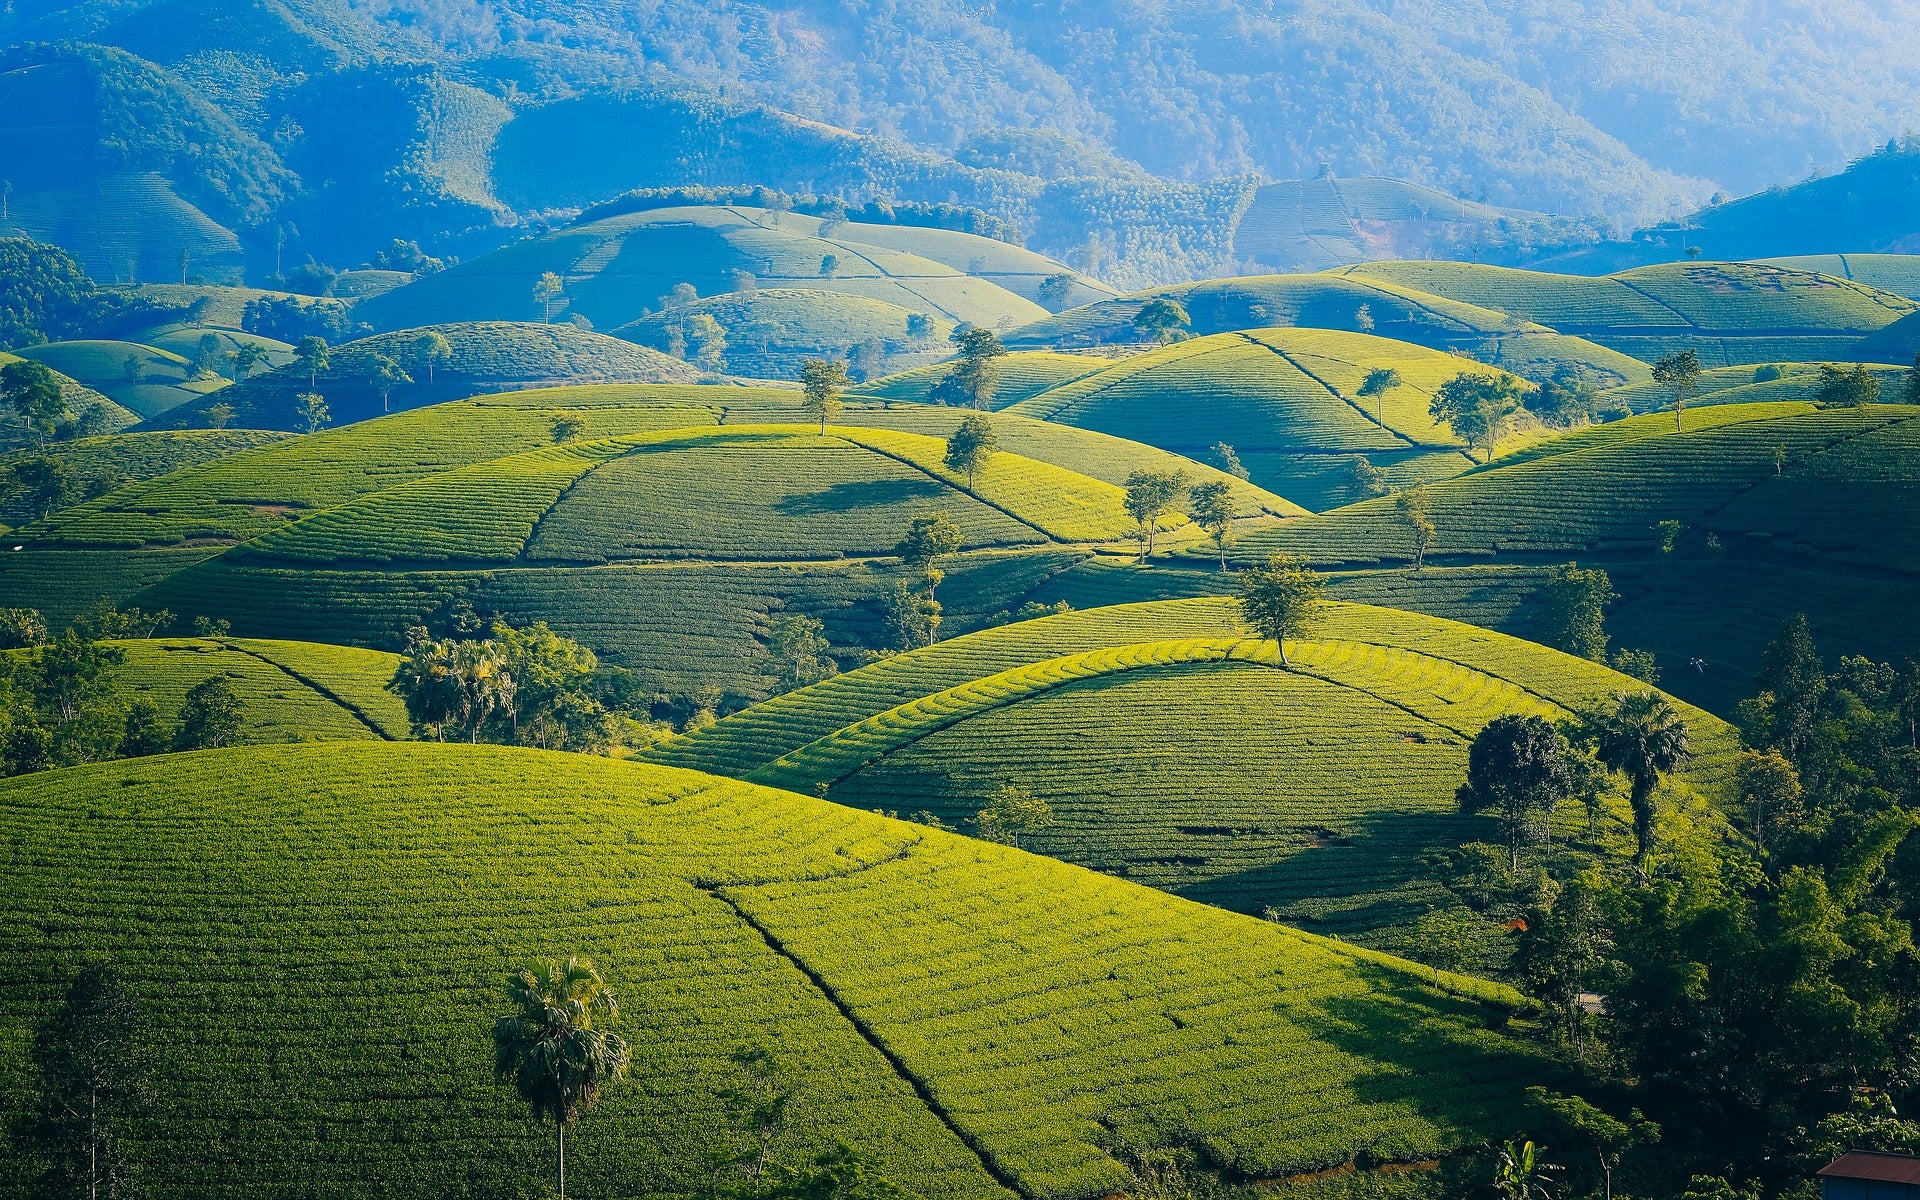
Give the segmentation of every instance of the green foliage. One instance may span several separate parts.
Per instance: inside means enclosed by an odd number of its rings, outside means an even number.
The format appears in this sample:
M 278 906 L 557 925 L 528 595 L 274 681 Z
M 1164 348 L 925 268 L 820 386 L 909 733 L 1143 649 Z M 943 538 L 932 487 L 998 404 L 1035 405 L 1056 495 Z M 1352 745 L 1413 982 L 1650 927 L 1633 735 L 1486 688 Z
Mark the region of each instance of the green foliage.
M 1554 810 L 1572 795 L 1574 783 L 1563 738 L 1551 722 L 1535 714 L 1497 717 L 1476 733 L 1468 753 L 1467 778 L 1456 795 L 1463 813 L 1492 813 L 1500 823 L 1507 837 L 1510 872 L 1519 873 L 1522 846 L 1529 841 L 1540 840 L 1549 827 Z
M 1128 515 L 1136 522 L 1143 560 L 1152 558 L 1161 520 L 1181 497 L 1187 486 L 1187 477 L 1184 470 L 1177 469 L 1172 471 L 1137 471 L 1129 475 L 1126 484 L 1125 508 Z
M 1671 410 L 1675 413 L 1676 431 L 1681 430 L 1681 416 L 1688 402 L 1697 390 L 1702 372 L 1702 367 L 1698 354 L 1689 349 L 1671 353 L 1661 358 L 1653 367 L 1653 382 L 1668 392 Z
M 1325 602 L 1324 581 L 1298 558 L 1275 556 L 1262 566 L 1244 571 L 1239 578 L 1238 615 L 1258 636 L 1275 642 L 1282 664 L 1287 662 L 1285 644 L 1287 640 L 1300 638 L 1314 628 Z
M 838 673 L 838 667 L 830 655 L 830 644 L 824 634 L 824 626 L 820 621 L 803 615 L 794 614 L 776 618 L 769 630 L 766 647 L 767 673 L 774 678 L 776 693 L 782 693 L 814 683 Z
M 975 823 L 981 837 L 988 841 L 1018 847 L 1020 836 L 1038 834 L 1053 825 L 1052 810 L 1045 800 L 1037 797 L 1026 787 L 1013 783 L 1006 783 L 992 793 L 975 817 Z
M 801 380 L 803 385 L 804 409 L 819 421 L 819 431 L 824 435 L 827 425 L 837 419 L 842 408 L 841 394 L 849 383 L 845 364 L 836 360 L 809 358 L 801 363 Z
M 966 416 L 948 439 L 946 453 L 943 461 L 948 470 L 966 473 L 969 489 L 973 489 L 976 473 L 987 464 L 999 448 L 999 441 L 991 420 L 984 412 L 973 412 Z
M 1192 320 L 1186 309 L 1178 301 L 1166 298 L 1156 298 L 1143 305 L 1133 318 L 1133 327 L 1148 339 L 1164 343 L 1182 340 L 1189 336 Z
M 216 749 L 233 744 L 241 731 L 244 709 L 241 699 L 224 676 L 216 675 L 194 686 L 188 692 L 180 713 L 174 748 L 178 750 Z
M 565 1200 L 565 1128 L 596 1103 L 603 1089 L 628 1074 L 632 1049 L 622 1036 L 596 1027 L 596 1018 L 611 1020 L 616 1014 L 615 999 L 598 970 L 589 961 L 574 956 L 562 963 L 544 959 L 509 975 L 505 993 L 517 1011 L 495 1021 L 496 1078 L 511 1084 L 536 1119 L 551 1119 L 555 1124 L 558 1149 L 558 1193 Z
M 12 408 L 38 435 L 43 445 L 46 438 L 53 435 L 60 421 L 68 412 L 67 402 L 57 378 L 44 364 L 29 360 L 16 360 L 0 366 L 0 399 Z
M 1654 847 L 1656 832 L 1655 794 L 1662 777 L 1686 764 L 1692 753 L 1689 731 L 1684 719 L 1666 698 L 1652 691 L 1622 693 L 1612 707 L 1589 718 L 1585 731 L 1597 759 L 1609 769 L 1628 777 L 1635 836 L 1634 865 L 1643 871 Z
M 1524 393 L 1519 383 L 1511 376 L 1464 371 L 1443 383 L 1434 393 L 1428 411 L 1435 421 L 1444 421 L 1469 446 L 1484 445 L 1487 463 L 1491 463 L 1498 440 L 1511 417 L 1521 409 Z
M 1222 571 L 1226 569 L 1226 544 L 1235 514 L 1230 485 L 1226 480 L 1213 480 L 1195 484 L 1190 488 L 1187 507 L 1191 519 L 1213 539 L 1219 552 Z
M 1572 562 L 1553 568 L 1541 593 L 1543 641 L 1569 653 L 1602 662 L 1606 661 L 1607 636 L 1604 625 L 1607 606 L 1617 598 L 1607 572 L 1596 568 L 1584 569 Z
M 0 350 L 87 336 L 117 309 L 114 300 L 96 290 L 92 280 L 65 250 L 24 237 L 0 237 Z
M 1873 403 L 1880 397 L 1880 384 L 1864 364 L 1858 364 L 1849 369 L 1822 363 L 1819 370 L 1818 403 L 1823 407 L 1838 407 L 1861 406 Z
M 37 1182 L 45 1189 L 111 1197 L 135 1193 L 138 1187 L 126 1149 L 126 1129 L 152 1099 L 150 1048 L 142 1043 L 145 1033 L 140 1004 L 120 972 L 98 962 L 81 966 L 57 1008 L 41 1023 L 33 1038 L 32 1057 L 38 1080 L 38 1108 L 25 1122 L 24 1148 L 45 1172 Z
M 309 434 L 317 433 L 331 423 L 331 414 L 323 396 L 316 393 L 303 393 L 296 397 L 296 406 L 301 432 Z

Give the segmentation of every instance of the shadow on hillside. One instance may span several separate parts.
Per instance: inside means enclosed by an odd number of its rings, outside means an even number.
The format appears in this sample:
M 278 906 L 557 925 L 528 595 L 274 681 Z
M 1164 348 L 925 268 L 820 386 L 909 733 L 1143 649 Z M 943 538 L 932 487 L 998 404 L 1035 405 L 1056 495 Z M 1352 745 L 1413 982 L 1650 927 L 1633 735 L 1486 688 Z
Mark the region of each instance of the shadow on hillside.
M 833 485 L 823 490 L 784 497 L 773 506 L 776 511 L 785 515 L 814 515 L 852 511 L 859 508 L 879 507 L 941 497 L 948 491 L 944 486 L 930 479 L 900 479 L 845 482 Z
M 1496 835 L 1490 822 L 1453 813 L 1384 813 L 1353 819 L 1335 837 L 1270 864 L 1197 882 L 1178 891 L 1184 898 L 1255 915 L 1272 906 L 1285 920 L 1316 932 L 1338 933 L 1361 932 L 1412 922 L 1431 906 L 1422 894 L 1439 886 L 1433 859 L 1443 850 Z

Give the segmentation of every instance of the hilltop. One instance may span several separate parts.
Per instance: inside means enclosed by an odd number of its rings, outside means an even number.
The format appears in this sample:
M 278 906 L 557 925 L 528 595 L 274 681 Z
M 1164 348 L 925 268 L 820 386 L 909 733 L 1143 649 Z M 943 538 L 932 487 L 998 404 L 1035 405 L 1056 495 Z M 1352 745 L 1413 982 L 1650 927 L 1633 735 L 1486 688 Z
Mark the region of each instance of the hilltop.
M 1804 611 L 1819 636 L 1885 659 L 1920 650 L 1897 618 L 1919 568 L 1907 494 L 1916 487 L 1915 409 L 1887 406 L 1810 411 L 1805 404 L 1720 406 L 1686 413 L 1687 432 L 1676 433 L 1671 415 L 1653 414 L 1565 436 L 1561 453 L 1553 445 L 1426 487 L 1437 533 L 1424 572 L 1411 572 L 1411 538 L 1390 497 L 1247 534 L 1235 552 L 1249 563 L 1276 552 L 1298 552 L 1336 574 L 1335 591 L 1344 597 L 1417 609 L 1552 641 L 1538 597 L 1549 564 L 1571 560 L 1607 569 L 1620 596 L 1608 623 L 1617 645 L 1654 651 L 1666 685 L 1677 694 L 1723 713 L 1746 692 L 1761 650 L 1788 617 Z
M 884 661 L 766 702 L 651 752 L 659 760 L 822 794 L 853 808 L 927 812 L 962 829 L 1003 784 L 1023 786 L 1049 803 L 1056 823 L 1025 843 L 1034 850 L 1241 912 L 1263 912 L 1371 943 L 1407 947 L 1407 925 L 1429 907 L 1455 903 L 1432 877 L 1437 854 L 1467 841 L 1497 839 L 1486 820 L 1459 816 L 1453 790 L 1465 773 L 1465 745 L 1488 720 L 1513 711 L 1559 719 L 1593 710 L 1635 683 L 1600 666 L 1496 633 L 1391 610 L 1339 604 L 1289 650 L 1290 667 L 1240 625 L 1229 601 L 1207 599 L 1095 609 L 984 631 Z M 1688 708 L 1696 751 L 1695 782 L 1724 776 L 1738 741 L 1729 726 Z
M 921 1195 L 1095 1197 L 1126 1185 L 1121 1147 L 1159 1145 L 1176 1126 L 1202 1138 L 1208 1167 L 1253 1177 L 1429 1158 L 1521 1127 L 1532 1114 L 1521 1088 L 1553 1075 L 1515 1039 L 1488 1028 L 1517 997 L 1493 984 L 1442 976 L 1471 1000 L 1434 991 L 1428 969 L 1005 849 L 745 783 L 588 757 L 482 747 L 337 745 L 209 752 L 87 767 L 0 786 L 0 825 L 34 855 L 1 883 L 0 942 L 11 957 L 68 959 L 109 952 L 142 995 L 167 1089 L 162 1120 L 141 1126 L 130 1147 L 157 1196 L 197 1195 L 217 1162 L 224 1187 L 250 1191 L 295 1170 L 324 1196 L 396 1185 L 507 1190 L 531 1176 L 540 1140 L 492 1083 L 489 1034 L 503 971 L 531 956 L 589 953 L 624 997 L 620 1031 L 636 1043 L 634 1083 L 613 1090 L 576 1135 L 572 1167 L 585 1191 L 686 1191 L 700 1180 L 707 1152 L 741 1139 L 718 1095 L 744 1076 L 728 1055 L 759 1047 L 801 1099 L 791 1135 L 804 1151 L 846 1139 Z M 157 934 L 184 921 L 248 929 L 249 975 L 305 982 L 271 1006 L 239 1006 L 222 1023 L 216 1048 L 202 1015 L 225 983 L 205 951 Z M 51 985 L 16 980 L 0 994 L 9 1022 L 25 1025 Z M 230 1130 L 220 1146 L 174 1132 L 218 1116 Z M 370 1102 L 386 1113 L 380 1131 L 337 1114 Z M 96 880 L 84 901 L 64 882 L 80 859 Z M 0 1059 L 8 1096 L 24 1067 L 14 1042 Z M 367 981 L 409 963 L 406 995 Z M 290 1134 L 320 1122 L 327 1145 Z M 957 1009 L 941 1000 L 960 986 L 971 998 Z M 396 1087 L 431 1102 L 388 1103 Z
M 316 376 L 297 362 L 258 374 L 233 386 L 162 412 L 147 427 L 181 429 L 206 426 L 211 405 L 222 404 L 233 410 L 231 419 L 251 428 L 291 430 L 304 428 L 298 397 L 309 392 L 323 396 L 333 423 L 353 423 L 387 413 L 476 395 L 571 380 L 622 380 L 640 382 L 692 382 L 703 377 L 699 368 L 634 344 L 565 325 L 500 322 L 468 322 L 379 334 L 330 349 L 328 370 Z M 379 365 L 383 360 L 400 369 L 406 379 L 383 381 Z M 432 359 L 432 335 L 436 334 L 446 341 L 446 357 Z
M 685 283 L 703 298 L 753 287 L 810 289 L 875 300 L 951 323 L 1005 328 L 1045 315 L 1045 309 L 992 281 L 933 258 L 865 240 L 870 230 L 856 222 L 837 222 L 829 229 L 821 218 L 743 206 L 688 205 L 605 216 L 534 237 L 364 301 L 355 311 L 381 330 L 458 321 L 514 319 L 543 312 L 533 286 L 549 271 L 560 276 L 565 290 L 552 301 L 550 316 L 582 316 L 596 329 L 613 330 L 675 303 L 674 287 Z M 959 234 L 980 246 L 978 272 L 985 274 L 992 240 Z
M 1362 455 L 1398 486 L 1459 473 L 1471 463 L 1458 439 L 1427 415 L 1432 392 L 1468 365 L 1445 353 L 1365 334 L 1307 329 L 1267 329 L 1199 337 L 1118 361 L 1100 371 L 1046 390 L 1013 406 L 1009 411 L 1141 441 L 1205 461 L 1219 441 L 1231 445 L 1258 484 L 1311 508 L 1333 507 L 1364 494 L 1355 458 Z M 1381 397 L 1364 399 L 1357 395 L 1370 370 L 1399 370 L 1402 382 Z

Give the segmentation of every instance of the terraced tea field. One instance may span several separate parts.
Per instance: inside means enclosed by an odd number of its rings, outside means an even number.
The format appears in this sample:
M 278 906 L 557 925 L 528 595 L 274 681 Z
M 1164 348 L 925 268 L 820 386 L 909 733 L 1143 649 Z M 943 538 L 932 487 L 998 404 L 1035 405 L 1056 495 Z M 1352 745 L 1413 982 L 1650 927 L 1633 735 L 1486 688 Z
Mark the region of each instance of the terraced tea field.
M 226 388 L 231 382 L 224 377 L 196 378 L 182 354 L 146 345 L 112 339 L 53 343 L 22 348 L 21 356 L 33 359 L 103 395 L 142 418 L 152 418 Z
M 1308 507 L 1331 508 L 1361 495 L 1353 456 L 1365 456 L 1399 486 L 1457 473 L 1470 465 L 1461 442 L 1427 415 L 1432 392 L 1464 367 L 1459 358 L 1413 345 L 1362 334 L 1303 329 L 1275 329 L 1201 337 L 1120 361 L 1102 371 L 1045 391 L 1012 407 L 1009 412 L 1092 429 L 1204 460 L 1215 441 L 1231 444 L 1258 484 Z M 1399 370 L 1403 382 L 1379 399 L 1357 395 L 1370 370 Z
M 1087 355 L 1073 355 L 1039 351 L 1014 352 L 995 360 L 996 383 L 991 406 L 998 411 L 1054 388 L 1111 367 L 1111 359 Z M 954 367 L 950 362 L 898 372 L 851 388 L 849 397 L 873 398 L 885 402 L 928 403 L 932 392 Z
M 1426 1158 L 1528 1127 L 1524 1086 L 1548 1077 L 1544 1063 L 1490 1026 L 1512 993 L 1476 980 L 1446 977 L 1468 1000 L 1434 992 L 1427 969 L 1010 850 L 752 785 L 594 758 L 482 747 L 366 744 L 234 750 L 107 764 L 0 784 L 0 951 L 17 962 L 109 957 L 140 996 L 164 1088 L 127 1143 L 154 1197 L 357 1196 L 398 1189 L 502 1194 L 538 1177 L 548 1140 L 492 1082 L 490 1032 L 504 971 L 530 957 L 582 952 L 603 968 L 622 1003 L 618 1030 L 635 1043 L 635 1079 L 612 1089 L 570 1138 L 569 1171 L 582 1194 L 670 1194 L 697 1190 L 709 1159 L 746 1148 L 719 1095 L 745 1081 L 729 1055 L 762 1047 L 797 1096 L 781 1153 L 797 1158 L 841 1139 L 864 1149 L 888 1177 L 924 1196 L 1094 1198 L 1127 1185 L 1110 1146 L 1186 1136 L 1222 1168 L 1256 1176 Z M 17 974 L 0 986 L 0 1015 L 17 1031 L 54 998 L 55 981 Z M 24 1044 L 0 1041 L 0 1096 L 21 1095 Z M 225 1003 L 240 978 L 260 1004 Z
M 1276 909 L 1285 918 L 1391 945 L 1428 906 L 1452 902 L 1431 876 L 1433 853 L 1468 840 L 1496 840 L 1486 819 L 1459 817 L 1452 793 L 1464 776 L 1466 744 L 1488 719 L 1516 711 L 1561 718 L 1599 706 L 1636 683 L 1602 667 L 1499 634 L 1387 609 L 1339 605 L 1313 639 L 1290 646 L 1291 667 L 1282 667 L 1271 644 L 1248 639 L 1225 600 L 1199 599 L 1073 613 L 974 634 L 879 663 L 765 703 L 651 752 L 656 759 L 801 790 L 825 784 L 831 798 L 854 807 L 930 812 L 964 829 L 992 793 L 1005 783 L 1027 787 L 1053 807 L 1056 824 L 1027 842 L 1040 852 L 1241 911 Z M 1699 757 L 1690 779 L 1704 785 L 1725 776 L 1736 741 L 1730 728 L 1702 711 L 1688 710 Z
M 726 365 L 731 374 L 759 379 L 799 380 L 802 363 L 831 349 L 875 345 L 890 370 L 918 366 L 949 356 L 952 325 L 930 320 L 927 330 L 916 334 L 909 329 L 916 313 L 885 301 L 807 288 L 760 288 L 692 301 L 615 329 L 616 335 L 666 352 L 676 335 L 684 340 L 688 323 L 696 316 L 711 316 L 727 333 Z
M 647 211 L 588 221 L 516 243 L 365 301 L 357 311 L 381 330 L 463 321 L 494 320 L 513 313 L 541 318 L 541 308 L 529 300 L 535 282 L 547 271 L 560 275 L 566 286 L 555 315 L 583 314 L 599 330 L 617 329 L 660 307 L 677 283 L 691 284 L 702 297 L 737 291 L 737 271 L 753 276 L 757 288 L 805 288 L 881 302 L 907 312 L 924 312 L 951 326 L 967 321 L 988 328 L 1008 328 L 1045 316 L 1045 309 L 990 279 L 995 261 L 1018 250 L 963 233 L 944 240 L 919 235 L 930 233 L 844 223 L 824 232 L 820 220 L 741 206 L 692 206 Z M 911 250 L 888 248 L 893 241 L 950 256 L 956 238 L 973 248 L 962 263 L 982 259 L 979 275 Z
M 113 643 L 125 657 L 113 678 L 124 696 L 152 701 L 165 721 L 172 722 L 191 688 L 217 675 L 225 677 L 242 703 L 239 744 L 408 738 L 409 726 L 403 703 L 385 688 L 399 661 L 394 654 L 330 645 L 250 639 L 197 637 L 135 640 Z
M 74 479 L 84 481 L 110 481 L 119 486 L 141 482 L 280 440 L 279 433 L 250 430 L 202 430 L 158 433 L 125 433 L 51 444 L 43 450 L 22 450 L 0 456 L 0 472 L 6 471 L 27 456 L 42 454 L 59 462 Z M 0 519 L 20 522 L 34 514 L 24 510 L 25 498 L 17 494 L 0 501 Z

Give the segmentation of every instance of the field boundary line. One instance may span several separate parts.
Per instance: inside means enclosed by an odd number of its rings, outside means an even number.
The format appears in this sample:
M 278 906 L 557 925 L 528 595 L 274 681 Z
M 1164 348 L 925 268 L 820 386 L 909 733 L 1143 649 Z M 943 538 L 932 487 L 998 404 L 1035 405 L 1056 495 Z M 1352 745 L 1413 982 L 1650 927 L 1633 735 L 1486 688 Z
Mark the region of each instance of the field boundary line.
M 219 643 L 227 648 L 253 658 L 274 668 L 304 686 L 328 699 L 356 718 L 381 740 L 395 742 L 400 740 L 387 732 L 360 707 L 341 696 L 325 685 L 284 664 L 239 643 L 239 639 L 221 639 Z
M 759 934 L 770 950 L 796 968 L 913 1091 L 925 1107 L 979 1160 L 982 1166 L 997 1183 L 1024 1200 L 1035 1200 L 1034 1194 L 946 1109 L 928 1084 L 917 1075 L 871 1024 L 867 1022 L 825 977 L 791 949 L 727 890 L 737 885 L 703 886 L 695 883 L 695 887 L 725 904 L 740 921 Z
M 527 557 L 546 520 L 567 498 L 582 483 L 601 468 L 639 452 L 640 446 L 626 445 L 621 452 L 592 462 L 557 494 L 554 499 L 531 524 L 529 532 L 520 549 L 508 565 L 531 561 Z
M 1323 388 L 1332 396 L 1357 412 L 1366 424 L 1389 434 L 1405 443 L 1411 449 L 1453 449 L 1453 447 L 1427 446 L 1414 440 L 1393 427 L 1376 423 L 1357 402 L 1345 395 L 1314 372 L 1307 368 L 1285 350 L 1256 338 L 1246 331 L 1238 334 L 1249 343 L 1267 349 Z
M 897 462 L 924 475 L 933 481 L 969 496 L 1020 524 L 1032 529 L 1051 543 L 1065 545 L 1076 544 L 1048 530 L 1031 520 L 955 481 L 946 479 L 924 465 L 913 461 L 883 447 L 843 434 L 831 434 L 848 443 Z M 882 555 L 874 557 L 887 558 L 898 556 Z

